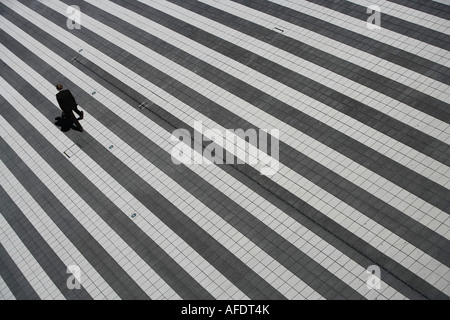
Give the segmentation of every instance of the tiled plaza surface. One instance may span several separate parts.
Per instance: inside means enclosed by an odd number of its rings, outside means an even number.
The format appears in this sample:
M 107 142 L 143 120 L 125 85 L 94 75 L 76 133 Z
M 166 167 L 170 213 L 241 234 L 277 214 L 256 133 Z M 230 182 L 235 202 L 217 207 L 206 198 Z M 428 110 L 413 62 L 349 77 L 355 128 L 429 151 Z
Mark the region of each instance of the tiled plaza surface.
M 450 1 L 412 0 L 371 1 L 281 0 L 0 0 L 0 299 L 131 299 L 182 300 L 450 299 Z M 58 82 L 71 91 L 84 112 L 83 131 L 63 130 L 56 122 L 61 113 L 55 95 Z

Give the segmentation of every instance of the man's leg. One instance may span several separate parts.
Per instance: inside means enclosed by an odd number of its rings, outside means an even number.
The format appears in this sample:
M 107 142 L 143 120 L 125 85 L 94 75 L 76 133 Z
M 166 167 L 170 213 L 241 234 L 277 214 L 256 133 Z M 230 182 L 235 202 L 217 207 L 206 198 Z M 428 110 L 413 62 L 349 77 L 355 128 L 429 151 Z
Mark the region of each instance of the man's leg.
M 78 130 L 82 132 L 83 130 L 83 128 L 75 116 L 72 111 L 70 111 L 67 116 L 69 116 L 69 117 L 78 129 Z
M 75 111 L 79 116 L 79 120 L 82 120 L 84 117 L 84 112 L 80 110 L 78 110 L 78 104 L 73 111 Z

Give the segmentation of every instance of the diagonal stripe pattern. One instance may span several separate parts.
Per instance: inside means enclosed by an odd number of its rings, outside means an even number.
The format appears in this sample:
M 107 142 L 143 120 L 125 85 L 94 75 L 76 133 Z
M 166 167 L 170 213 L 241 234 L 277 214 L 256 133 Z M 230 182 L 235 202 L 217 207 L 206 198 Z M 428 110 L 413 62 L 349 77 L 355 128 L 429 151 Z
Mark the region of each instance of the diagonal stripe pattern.
M 434 5 L 408 3 L 404 1 L 380 1 L 382 29 L 367 29 L 369 1 L 353 0 L 342 4 L 319 1 L 263 0 L 242 1 L 178 0 L 101 1 L 95 0 L 27 1 L 0 1 L 0 50 L 1 54 L 0 107 L 0 300 L 27 299 L 289 299 L 450 299 L 450 134 L 449 5 L 440 0 Z M 71 90 L 84 113 L 83 132 L 57 129 L 54 119 L 61 114 L 55 96 L 57 82 Z M 174 156 L 179 147 L 190 156 L 191 162 L 176 162 Z M 268 162 L 276 172 L 264 174 Z M 249 135 L 252 131 L 260 133 L 255 141 Z

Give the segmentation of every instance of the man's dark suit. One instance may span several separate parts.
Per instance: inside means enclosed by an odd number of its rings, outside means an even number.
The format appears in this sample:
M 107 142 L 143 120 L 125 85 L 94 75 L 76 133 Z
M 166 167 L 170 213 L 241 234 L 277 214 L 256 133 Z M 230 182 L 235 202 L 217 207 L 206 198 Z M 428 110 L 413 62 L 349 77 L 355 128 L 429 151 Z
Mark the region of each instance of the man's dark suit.
M 73 113 L 74 110 L 82 119 L 83 115 L 83 111 L 78 110 L 78 104 L 77 104 L 75 99 L 69 90 L 65 89 L 67 90 L 62 90 L 57 93 L 56 97 L 60 107 L 66 116 L 67 117 L 72 120 L 74 124 L 78 127 L 79 131 L 84 129 L 82 127 Z

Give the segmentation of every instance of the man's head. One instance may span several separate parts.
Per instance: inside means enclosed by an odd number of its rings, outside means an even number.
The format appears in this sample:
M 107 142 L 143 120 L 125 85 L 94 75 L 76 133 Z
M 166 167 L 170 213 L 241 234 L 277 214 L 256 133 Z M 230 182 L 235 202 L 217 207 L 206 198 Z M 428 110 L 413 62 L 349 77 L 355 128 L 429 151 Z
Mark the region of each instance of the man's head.
M 57 84 L 56 87 L 58 91 L 61 91 L 63 89 L 63 85 L 61 84 Z

